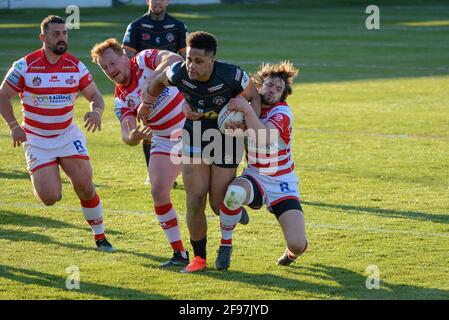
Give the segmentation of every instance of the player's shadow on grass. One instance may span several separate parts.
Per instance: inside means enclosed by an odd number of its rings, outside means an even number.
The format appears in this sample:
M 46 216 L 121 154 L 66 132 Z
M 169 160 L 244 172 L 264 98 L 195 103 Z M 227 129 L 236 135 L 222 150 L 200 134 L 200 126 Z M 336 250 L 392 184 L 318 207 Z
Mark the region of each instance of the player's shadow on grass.
M 449 224 L 449 214 L 435 214 L 423 212 L 415 211 L 404 211 L 389 209 L 375 208 L 359 206 L 330 204 L 326 203 L 310 201 L 302 201 L 301 203 L 305 205 L 314 206 L 323 208 L 338 209 L 343 211 L 359 213 L 365 213 L 388 217 L 393 218 L 401 218 L 417 220 L 422 221 L 431 221 L 436 223 Z
M 433 288 L 426 288 L 403 284 L 404 285 L 393 284 L 380 280 L 380 289 L 374 289 L 370 290 L 366 288 L 367 275 L 357 273 L 353 271 L 339 267 L 319 264 L 308 266 L 298 266 L 284 267 L 288 272 L 295 276 L 295 278 L 285 277 L 273 274 L 251 274 L 239 271 L 207 271 L 200 274 L 224 281 L 228 281 L 244 283 L 251 286 L 255 286 L 259 289 L 283 293 L 287 290 L 296 295 L 299 300 L 306 294 L 312 294 L 330 299 L 385 299 L 445 299 L 449 298 L 449 291 Z M 310 282 L 296 279 L 302 276 L 313 277 L 325 283 Z
M 61 221 L 46 217 L 23 214 L 10 211 L 0 210 L 0 225 L 15 225 L 27 227 L 37 227 L 60 228 L 68 228 L 83 229 L 79 227 L 62 221 Z
M 4 210 L 0 210 L 0 226 L 13 225 L 23 227 L 31 227 L 62 228 L 76 229 L 85 231 L 87 237 L 91 237 L 91 232 L 88 227 L 81 227 L 68 223 L 46 217 L 26 215 Z M 60 242 L 55 240 L 51 237 L 40 233 L 6 229 L 0 229 L 0 239 L 15 241 L 26 241 L 45 244 L 46 245 L 56 245 L 74 250 L 80 250 L 97 251 L 97 250 L 92 241 L 92 246 L 83 246 L 65 242 Z M 167 260 L 167 258 L 155 256 L 149 254 L 116 248 L 116 253 L 122 253 L 144 258 L 160 262 Z M 120 232 L 108 229 L 107 234 L 123 234 Z
M 25 241 L 45 244 L 46 245 L 55 245 L 66 248 L 79 251 L 98 251 L 93 242 L 91 247 L 84 246 L 65 242 L 60 242 L 55 240 L 49 236 L 37 233 L 16 230 L 0 229 L 0 239 L 3 239 L 17 242 L 18 241 Z
M 1 172 L 0 170 L 0 179 L 5 178 L 3 179 L 8 179 L 27 180 L 31 180 L 28 172 L 24 171 L 20 171 L 14 170 L 13 171 L 5 172 Z
M 19 282 L 25 285 L 39 286 L 45 288 L 58 289 L 66 295 L 72 293 L 89 294 L 104 298 L 117 299 L 141 299 L 152 300 L 171 299 L 168 297 L 157 294 L 151 294 L 132 289 L 117 287 L 82 281 L 82 270 L 80 276 L 80 290 L 68 290 L 66 287 L 66 277 L 64 277 L 47 273 L 9 266 L 0 264 L 0 278 L 3 278 Z M 70 295 L 66 297 L 70 300 Z
M 100 254 L 93 241 L 91 246 L 85 246 L 71 243 L 67 242 L 60 242 L 55 240 L 51 237 L 43 234 L 15 230 L 1 229 L 0 227 L 0 239 L 8 240 L 13 241 L 21 241 L 30 242 L 41 243 L 45 245 L 55 245 L 77 251 L 88 251 L 97 252 Z M 143 258 L 151 260 L 158 262 L 162 262 L 169 259 L 167 258 L 152 255 L 140 252 L 135 252 L 131 250 L 120 249 L 120 247 L 118 246 L 115 253 L 111 253 L 116 255 L 121 253 Z M 91 236 L 91 234 L 86 231 L 86 236 Z M 112 254 L 110 253 L 101 253 L 104 254 Z
M 86 223 L 86 227 L 82 227 L 65 222 L 46 217 L 25 214 L 9 211 L 4 210 L 0 210 L 0 225 L 15 225 L 23 227 L 36 227 L 55 228 L 59 229 L 62 228 L 66 228 L 82 230 L 88 231 L 89 229 Z M 113 230 L 108 229 L 106 233 L 116 235 L 123 233 Z

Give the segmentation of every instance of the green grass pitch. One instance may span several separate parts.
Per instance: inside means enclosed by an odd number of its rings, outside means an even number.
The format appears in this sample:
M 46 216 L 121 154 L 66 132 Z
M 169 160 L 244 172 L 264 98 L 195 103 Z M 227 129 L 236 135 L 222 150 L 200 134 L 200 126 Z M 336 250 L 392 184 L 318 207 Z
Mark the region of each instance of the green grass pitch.
M 295 116 L 293 149 L 310 244 L 309 251 L 290 268 L 276 267 L 276 260 L 284 251 L 284 240 L 275 218 L 264 209 L 257 212 L 250 210 L 250 225 L 237 227 L 231 269 L 227 272 L 215 271 L 214 262 L 220 237 L 219 220 L 208 208 L 208 272 L 184 276 L 176 270 L 161 270 L 157 265 L 170 256 L 171 250 L 155 217 L 149 188 L 143 184 L 146 174 L 141 147 L 127 147 L 121 142 L 119 124 L 113 113 L 113 85 L 89 58 L 90 48 L 110 36 L 121 39 L 128 23 L 144 13 L 145 8 L 81 9 L 81 30 L 70 30 L 69 51 L 87 64 L 107 103 L 102 132 L 87 135 L 97 189 L 103 201 L 106 230 L 117 251 L 114 255 L 95 251 L 90 229 L 84 220 L 76 197 L 67 179 L 63 179 L 63 201 L 52 207 L 41 206 L 34 198 L 22 150 L 12 148 L 8 128 L 0 123 L 0 299 L 449 299 L 449 293 L 449 115 L 449 35 L 448 5 L 441 1 L 380 1 L 381 19 L 380 30 L 366 30 L 363 1 L 326 1 L 322 7 L 313 3 L 278 5 L 171 6 L 169 11 L 185 21 L 190 31 L 206 30 L 216 34 L 220 42 L 218 59 L 233 62 L 253 73 L 260 63 L 290 59 L 301 69 L 289 102 Z M 38 26 L 43 17 L 51 13 L 67 16 L 62 10 L 41 10 L 0 11 L 0 67 L 2 79 L 12 62 L 40 47 Z M 171 193 L 180 218 L 183 239 L 191 252 L 185 220 L 185 191 L 179 188 Z M 65 285 L 69 265 L 80 268 L 80 290 L 68 290 Z M 367 269 L 372 264 L 380 270 L 380 289 L 367 290 Z M 80 96 L 76 109 L 76 123 L 80 126 L 88 103 Z M 16 115 L 20 115 L 19 99 L 14 99 Z

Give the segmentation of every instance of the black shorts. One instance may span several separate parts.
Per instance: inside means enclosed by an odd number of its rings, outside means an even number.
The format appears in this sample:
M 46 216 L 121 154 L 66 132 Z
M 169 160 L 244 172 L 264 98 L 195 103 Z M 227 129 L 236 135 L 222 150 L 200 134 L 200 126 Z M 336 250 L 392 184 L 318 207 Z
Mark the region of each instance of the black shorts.
M 242 160 L 244 152 L 244 140 L 242 136 L 238 138 L 223 134 L 219 130 L 216 126 L 216 123 L 212 124 L 204 123 L 201 121 L 190 121 L 190 123 L 184 127 L 183 134 L 183 146 L 182 150 L 183 155 L 192 158 L 201 158 L 204 162 L 213 164 L 220 167 L 227 168 L 236 168 Z M 196 123 L 195 125 L 191 125 L 191 123 Z M 202 125 L 199 128 L 198 124 Z

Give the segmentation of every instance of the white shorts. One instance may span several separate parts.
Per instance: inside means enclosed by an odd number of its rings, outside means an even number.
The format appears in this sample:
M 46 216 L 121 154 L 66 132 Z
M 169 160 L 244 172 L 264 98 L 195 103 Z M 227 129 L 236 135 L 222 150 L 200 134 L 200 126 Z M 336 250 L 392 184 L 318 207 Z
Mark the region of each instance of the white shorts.
M 242 174 L 243 178 L 246 175 L 251 177 L 257 184 L 262 195 L 263 202 L 262 205 L 266 203 L 267 209 L 287 199 L 291 199 L 300 200 L 299 181 L 296 175 L 293 171 L 287 174 L 281 176 L 273 177 L 267 176 L 259 173 L 258 171 L 250 169 L 245 169 Z
M 89 160 L 89 157 L 86 144 L 86 137 L 76 125 L 72 124 L 64 133 L 54 138 L 44 138 L 31 134 L 27 134 L 27 141 L 24 143 L 25 155 L 28 171 L 32 174 L 39 169 L 47 166 L 58 165 L 59 163 L 59 158 L 72 158 Z
M 157 154 L 161 154 L 173 157 L 181 157 L 182 140 L 180 136 L 179 139 L 175 140 L 165 137 L 153 135 L 151 142 L 151 152 L 150 150 L 151 155 Z

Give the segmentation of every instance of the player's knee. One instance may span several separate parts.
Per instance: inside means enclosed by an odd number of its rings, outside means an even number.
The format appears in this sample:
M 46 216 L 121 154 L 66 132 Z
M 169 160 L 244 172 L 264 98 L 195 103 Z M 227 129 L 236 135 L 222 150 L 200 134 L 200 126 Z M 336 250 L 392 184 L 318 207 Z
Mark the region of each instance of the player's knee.
M 187 195 L 187 203 L 188 209 L 195 212 L 201 208 L 202 207 L 201 203 L 202 205 L 206 200 L 207 195 L 203 195 L 190 193 L 188 194 Z
M 210 201 L 210 205 L 215 215 L 219 216 L 220 214 L 220 203 L 214 202 Z
M 287 246 L 290 251 L 297 256 L 301 255 L 302 254 L 306 251 L 308 246 L 308 242 L 306 238 L 298 238 L 288 243 Z
M 47 206 L 51 206 L 55 204 L 56 202 L 61 200 L 62 196 L 60 193 L 52 193 L 54 194 L 37 195 L 42 202 Z
M 80 181 L 76 184 L 75 189 L 80 199 L 92 199 L 95 195 L 95 188 L 92 181 L 90 180 L 83 180 L 85 181 Z
M 243 205 L 245 200 L 247 196 L 247 194 L 246 190 L 242 187 L 238 185 L 235 185 L 231 184 L 228 188 L 224 199 L 224 203 L 227 208 L 231 210 L 235 210 L 239 208 Z
M 165 201 L 165 200 L 170 198 L 170 188 L 166 188 L 156 184 L 152 186 L 151 191 L 152 198 L 153 198 L 155 202 L 160 203 Z

